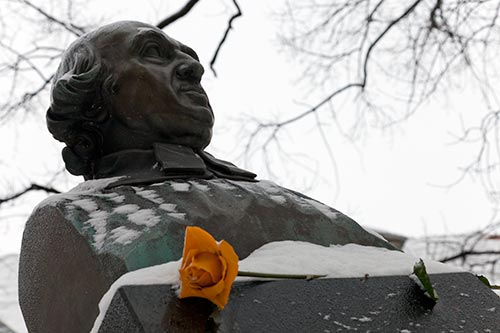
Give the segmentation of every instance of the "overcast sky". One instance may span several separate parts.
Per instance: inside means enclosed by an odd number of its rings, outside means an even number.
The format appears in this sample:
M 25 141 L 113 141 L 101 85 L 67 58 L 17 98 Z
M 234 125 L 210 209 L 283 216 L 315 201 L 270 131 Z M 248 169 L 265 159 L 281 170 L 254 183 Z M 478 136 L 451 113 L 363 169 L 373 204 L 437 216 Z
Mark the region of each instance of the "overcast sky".
M 334 126 L 327 108 L 318 115 L 325 126 L 334 160 L 330 158 L 318 130 L 314 116 L 290 127 L 279 136 L 285 153 L 271 152 L 272 173 L 259 153 L 246 160 L 241 157 L 244 143 L 242 120 L 252 116 L 263 119 L 286 118 L 306 110 L 304 102 L 313 103 L 314 99 L 304 93 L 305 89 L 294 84 L 300 76 L 300 66 L 281 48 L 277 39 L 280 27 L 273 11 L 280 8 L 282 1 L 260 1 L 241 1 L 243 16 L 234 22 L 234 28 L 222 50 L 216 65 L 217 79 L 206 67 L 225 28 L 228 17 L 233 10 L 228 2 L 227 7 L 216 1 L 202 1 L 188 17 L 166 29 L 167 34 L 196 49 L 207 70 L 202 83 L 207 91 L 216 116 L 216 122 L 213 141 L 207 149 L 219 158 L 228 160 L 257 173 L 261 179 L 270 179 L 285 187 L 300 191 L 341 211 L 368 227 L 414 237 L 428 234 L 459 233 L 473 231 L 488 223 L 492 213 L 492 205 L 486 197 L 479 181 L 469 178 L 450 188 L 446 186 L 460 177 L 461 173 L 459 168 L 467 164 L 473 151 L 471 147 L 453 144 L 452 132 L 460 133 L 462 117 L 458 116 L 478 107 L 478 98 L 465 86 L 426 104 L 412 119 L 384 131 L 370 131 L 361 139 L 353 143 L 341 135 L 338 128 Z M 26 118 L 22 126 L 10 126 L 0 132 L 2 147 L 0 157 L 2 172 L 15 172 L 25 179 L 40 178 L 43 183 L 46 172 L 62 166 L 60 155 L 61 146 L 52 139 L 45 126 L 44 115 L 40 113 Z M 158 1 L 145 4 L 134 1 L 93 2 L 95 16 L 105 16 L 104 23 L 125 19 L 140 20 L 154 24 L 163 16 L 167 9 L 174 10 L 185 1 Z M 39 193 L 23 197 L 20 207 L 2 206 L 0 213 L 0 254 L 19 251 L 23 223 L 33 208 L 45 195 Z M 80 182 L 78 177 L 66 176 L 57 185 L 65 190 Z M 478 122 L 473 115 L 465 121 Z

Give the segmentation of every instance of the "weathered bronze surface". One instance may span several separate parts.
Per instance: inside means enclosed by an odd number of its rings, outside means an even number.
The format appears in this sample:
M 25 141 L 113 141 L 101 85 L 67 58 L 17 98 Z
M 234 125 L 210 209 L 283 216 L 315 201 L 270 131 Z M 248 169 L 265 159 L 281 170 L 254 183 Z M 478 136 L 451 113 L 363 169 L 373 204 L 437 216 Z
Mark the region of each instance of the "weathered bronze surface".
M 283 188 L 271 182 L 255 180 L 256 175 L 214 157 L 203 150 L 210 142 L 214 117 L 208 98 L 200 84 L 203 70 L 194 51 L 152 26 L 136 22 L 118 22 L 101 28 L 80 38 L 69 47 L 55 76 L 47 119 L 48 128 L 55 138 L 67 144 L 62 153 L 67 168 L 72 174 L 84 176 L 86 181 L 70 192 L 49 198 L 36 209 L 27 223 L 23 239 L 20 267 L 20 304 L 30 332 L 88 332 L 97 314 L 98 301 L 113 281 L 125 272 L 178 259 L 181 255 L 185 226 L 190 225 L 202 226 L 217 239 L 227 239 L 242 259 L 265 243 L 280 240 L 300 240 L 324 245 L 354 243 L 392 248 L 390 244 L 366 231 L 350 218 L 335 210 L 303 195 Z

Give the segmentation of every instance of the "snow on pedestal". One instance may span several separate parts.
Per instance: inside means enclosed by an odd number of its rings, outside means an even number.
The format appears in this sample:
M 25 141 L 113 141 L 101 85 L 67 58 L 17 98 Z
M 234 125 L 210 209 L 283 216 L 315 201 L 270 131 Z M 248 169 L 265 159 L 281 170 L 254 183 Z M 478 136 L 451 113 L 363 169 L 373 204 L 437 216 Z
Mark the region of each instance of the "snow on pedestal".
M 281 241 L 269 243 L 254 251 L 250 256 L 239 262 L 239 270 L 265 273 L 286 274 L 325 275 L 329 278 L 346 278 L 372 276 L 409 275 L 413 272 L 413 266 L 419 259 L 399 251 L 395 251 L 382 248 L 349 244 L 342 246 L 334 246 L 326 247 L 301 241 Z M 170 284 L 175 289 L 179 289 L 179 271 L 181 260 L 129 272 L 118 279 L 103 297 L 99 304 L 100 313 L 91 332 L 97 333 L 115 293 L 120 287 L 130 285 Z M 432 261 L 425 261 L 428 273 L 440 273 L 463 272 L 460 268 L 455 267 Z M 255 280 L 258 278 L 237 277 L 236 282 Z

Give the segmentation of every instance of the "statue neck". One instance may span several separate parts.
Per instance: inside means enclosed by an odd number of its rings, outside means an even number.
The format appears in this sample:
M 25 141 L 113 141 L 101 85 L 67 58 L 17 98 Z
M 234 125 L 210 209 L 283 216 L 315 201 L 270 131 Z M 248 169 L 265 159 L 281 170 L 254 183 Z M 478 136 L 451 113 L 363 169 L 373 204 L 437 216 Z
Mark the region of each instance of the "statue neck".
M 237 180 L 254 181 L 256 175 L 252 173 L 238 168 L 231 163 L 220 160 L 203 151 L 194 151 L 192 148 L 180 145 L 161 143 L 154 143 L 151 149 L 131 149 L 115 152 L 104 156 L 95 162 L 95 173 L 94 178 L 108 178 L 122 176 L 121 179 L 109 186 L 110 187 L 121 185 L 144 184 L 152 183 L 170 179 L 191 179 L 196 178 L 200 179 L 225 178 Z

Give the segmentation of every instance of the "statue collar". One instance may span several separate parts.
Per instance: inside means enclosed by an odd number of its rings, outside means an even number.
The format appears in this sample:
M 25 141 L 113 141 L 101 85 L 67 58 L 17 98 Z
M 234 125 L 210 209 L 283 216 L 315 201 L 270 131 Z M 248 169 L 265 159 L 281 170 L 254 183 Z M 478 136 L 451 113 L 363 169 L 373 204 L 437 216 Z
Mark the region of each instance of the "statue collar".
M 224 178 L 235 180 L 251 181 L 255 181 L 256 174 L 239 168 L 229 162 L 218 159 L 204 151 L 195 151 L 189 147 L 174 144 L 156 143 L 151 150 L 128 150 L 106 155 L 96 162 L 95 166 L 96 174 L 96 178 L 107 178 L 119 176 L 126 176 L 107 186 L 109 188 L 124 185 L 149 184 L 171 179 L 201 179 Z

